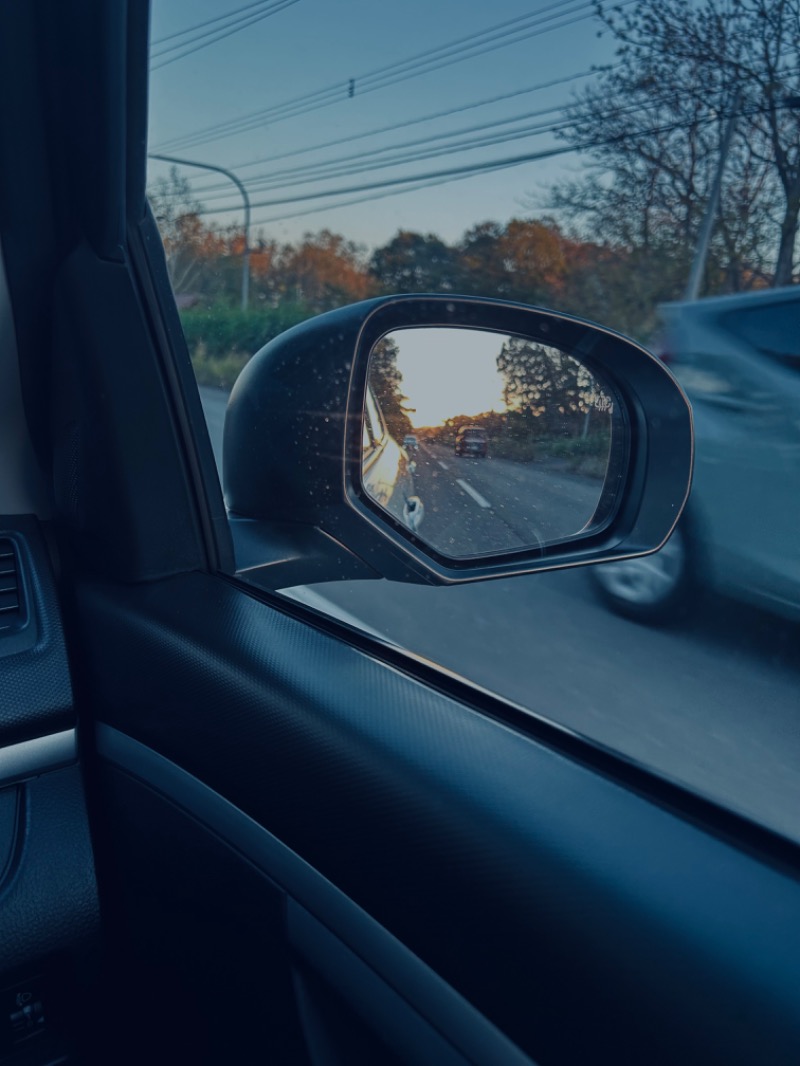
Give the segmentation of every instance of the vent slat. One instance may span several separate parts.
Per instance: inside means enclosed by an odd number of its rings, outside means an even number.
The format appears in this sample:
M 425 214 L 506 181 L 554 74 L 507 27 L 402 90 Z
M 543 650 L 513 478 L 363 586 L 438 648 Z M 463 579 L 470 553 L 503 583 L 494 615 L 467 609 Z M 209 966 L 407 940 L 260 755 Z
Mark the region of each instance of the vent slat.
M 23 605 L 19 583 L 17 554 L 14 543 L 9 538 L 0 538 L 0 634 L 16 629 L 23 623 Z

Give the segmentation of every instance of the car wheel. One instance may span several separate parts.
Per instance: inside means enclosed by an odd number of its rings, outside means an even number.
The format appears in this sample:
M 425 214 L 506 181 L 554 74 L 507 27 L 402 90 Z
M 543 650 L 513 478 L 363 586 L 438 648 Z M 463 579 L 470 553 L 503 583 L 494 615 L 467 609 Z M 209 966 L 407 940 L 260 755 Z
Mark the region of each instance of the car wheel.
M 692 603 L 693 580 L 689 544 L 684 530 L 679 526 L 662 549 L 648 556 L 590 568 L 590 579 L 599 599 L 617 613 L 641 622 L 652 624 L 667 623 L 685 615 Z

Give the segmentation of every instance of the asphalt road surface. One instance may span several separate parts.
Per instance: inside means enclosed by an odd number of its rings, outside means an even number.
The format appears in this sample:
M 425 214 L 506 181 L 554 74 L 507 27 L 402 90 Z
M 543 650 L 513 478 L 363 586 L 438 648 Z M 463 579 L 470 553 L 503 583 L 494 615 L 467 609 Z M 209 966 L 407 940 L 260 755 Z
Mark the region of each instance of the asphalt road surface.
M 612 615 L 594 599 L 581 569 L 450 588 L 430 588 L 379 581 L 331 583 L 290 592 L 311 605 L 371 630 L 547 718 L 553 719 L 789 836 L 800 839 L 800 628 L 753 610 L 706 596 L 689 621 L 674 629 L 650 629 Z M 201 388 L 214 450 L 219 463 L 225 394 Z M 481 493 L 490 493 L 468 459 L 469 481 Z
M 460 457 L 442 445 L 422 442 L 415 454 L 414 491 L 424 503 L 425 517 L 416 533 L 440 552 L 456 557 L 528 547 L 567 538 L 579 532 L 592 518 L 601 494 L 602 480 L 575 476 L 556 463 L 526 463 L 492 458 Z

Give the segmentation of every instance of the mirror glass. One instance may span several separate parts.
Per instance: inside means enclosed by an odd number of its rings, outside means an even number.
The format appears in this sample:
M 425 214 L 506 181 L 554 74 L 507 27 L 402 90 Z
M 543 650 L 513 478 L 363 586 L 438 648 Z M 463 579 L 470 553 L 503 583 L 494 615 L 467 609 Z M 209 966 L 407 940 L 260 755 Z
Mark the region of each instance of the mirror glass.
M 440 554 L 456 558 L 548 545 L 572 538 L 601 524 L 608 512 L 603 491 L 610 463 L 615 404 L 612 390 L 576 358 L 539 340 L 468 328 L 428 327 L 399 329 L 379 339 L 370 355 L 362 437 L 362 484 L 369 497 Z

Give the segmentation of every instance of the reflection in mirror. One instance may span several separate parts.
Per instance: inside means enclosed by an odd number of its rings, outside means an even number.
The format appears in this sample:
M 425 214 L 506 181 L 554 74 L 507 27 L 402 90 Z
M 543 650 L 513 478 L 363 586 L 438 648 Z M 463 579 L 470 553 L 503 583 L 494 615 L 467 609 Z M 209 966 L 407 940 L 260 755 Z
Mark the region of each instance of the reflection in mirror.
M 439 553 L 454 558 L 540 547 L 559 542 L 601 526 L 606 517 L 604 487 L 610 466 L 612 436 L 616 413 L 612 389 L 576 358 L 557 348 L 524 336 L 505 336 L 483 330 L 445 327 L 401 328 L 379 339 L 370 353 L 363 433 L 362 480 L 366 495 Z

